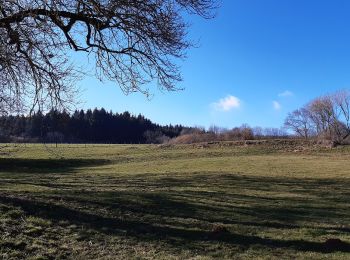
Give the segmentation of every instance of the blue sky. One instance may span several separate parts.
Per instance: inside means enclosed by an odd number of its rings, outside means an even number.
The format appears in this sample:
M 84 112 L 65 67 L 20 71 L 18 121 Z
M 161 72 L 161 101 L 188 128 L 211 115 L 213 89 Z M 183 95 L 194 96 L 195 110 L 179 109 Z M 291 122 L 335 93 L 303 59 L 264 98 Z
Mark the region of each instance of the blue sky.
M 102 107 L 115 112 L 129 111 L 135 114 L 141 113 L 155 122 L 162 124 L 179 124 L 208 127 L 213 124 L 229 128 L 246 123 L 252 126 L 281 127 L 287 113 L 301 106 L 313 98 L 339 89 L 350 88 L 350 1 L 331 0 L 327 1 L 315 0 L 222 0 L 222 4 L 215 19 L 207 20 L 196 17 L 187 17 L 192 24 L 189 35 L 192 40 L 200 42 L 200 46 L 187 52 L 188 58 L 180 64 L 184 80 L 178 86 L 185 89 L 177 92 L 161 92 L 156 87 L 152 88 L 153 98 L 149 100 L 141 94 L 133 94 L 125 96 L 115 83 L 109 82 L 102 83 L 93 78 L 86 78 L 78 84 L 84 89 L 81 99 L 84 103 L 79 107 L 86 108 Z

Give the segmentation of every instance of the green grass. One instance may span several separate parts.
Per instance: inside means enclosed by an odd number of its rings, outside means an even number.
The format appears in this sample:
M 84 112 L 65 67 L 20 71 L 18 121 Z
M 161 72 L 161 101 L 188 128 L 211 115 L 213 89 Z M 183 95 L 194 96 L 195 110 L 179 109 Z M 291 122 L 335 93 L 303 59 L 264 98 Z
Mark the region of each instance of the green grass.
M 291 150 L 266 145 L 237 147 L 214 144 L 208 147 L 186 146 L 165 147 L 148 145 L 60 145 L 57 149 L 53 146 L 33 145 L 8 146 L 0 150 L 0 259 L 116 259 L 120 258 L 195 259 L 227 258 L 270 259 L 311 259 L 350 259 L 350 148 Z M 328 246 L 324 241 L 334 238 L 341 239 L 342 245 Z

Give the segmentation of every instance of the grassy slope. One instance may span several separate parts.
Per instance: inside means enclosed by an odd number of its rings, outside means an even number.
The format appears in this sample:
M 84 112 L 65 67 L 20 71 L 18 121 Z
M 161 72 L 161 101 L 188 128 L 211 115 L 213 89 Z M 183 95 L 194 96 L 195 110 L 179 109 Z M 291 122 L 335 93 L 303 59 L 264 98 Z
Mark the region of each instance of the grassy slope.
M 214 257 L 223 258 L 350 258 L 349 245 L 337 248 L 325 248 L 324 241 L 329 238 L 339 238 L 350 243 L 350 148 L 296 152 L 284 152 L 262 146 L 242 147 L 221 147 L 217 145 L 203 149 L 190 146 L 162 147 L 142 145 L 135 146 L 121 145 L 71 146 L 52 147 L 49 152 L 43 145 L 32 145 L 25 147 L 0 149 L 0 258 L 94 258 L 192 258 L 205 259 Z

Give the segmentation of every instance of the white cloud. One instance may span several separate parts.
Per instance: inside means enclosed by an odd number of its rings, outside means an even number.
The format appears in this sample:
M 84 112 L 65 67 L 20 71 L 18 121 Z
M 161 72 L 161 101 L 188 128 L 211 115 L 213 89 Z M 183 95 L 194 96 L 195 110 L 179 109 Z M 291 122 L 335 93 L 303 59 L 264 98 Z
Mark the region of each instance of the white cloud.
M 294 93 L 288 90 L 285 91 L 278 94 L 279 97 L 289 97 L 294 95 Z
M 212 105 L 215 110 L 228 112 L 229 111 L 233 109 L 238 108 L 241 106 L 241 100 L 235 96 L 229 95 L 224 98 L 221 98 L 219 101 L 212 103 Z
M 281 109 L 281 105 L 278 101 L 274 101 L 272 102 L 273 104 L 273 108 L 276 110 L 280 110 Z

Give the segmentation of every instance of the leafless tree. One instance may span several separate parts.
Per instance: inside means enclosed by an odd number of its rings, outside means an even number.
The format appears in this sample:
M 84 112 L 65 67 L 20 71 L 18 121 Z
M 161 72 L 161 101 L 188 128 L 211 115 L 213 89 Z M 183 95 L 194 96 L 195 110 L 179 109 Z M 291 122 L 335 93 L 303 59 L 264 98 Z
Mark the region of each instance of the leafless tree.
M 250 140 L 254 139 L 254 136 L 252 128 L 247 124 L 242 124 L 240 128 L 240 130 L 242 137 L 243 140 Z
M 332 98 L 337 111 L 339 111 L 335 113 L 338 114 L 340 119 L 337 121 L 341 121 L 341 130 L 343 133 L 342 138 L 345 139 L 349 137 L 350 135 L 350 91 L 348 90 L 341 90 L 334 93 Z
M 147 83 L 154 82 L 162 89 L 175 90 L 177 82 L 181 80 L 177 59 L 185 58 L 185 51 L 193 45 L 188 40 L 186 35 L 188 26 L 183 17 L 184 12 L 200 15 L 205 18 L 211 18 L 217 5 L 216 0 L 0 0 L 0 112 L 16 111 L 26 108 L 26 104 L 31 104 L 31 109 L 41 108 L 45 105 L 57 108 L 70 102 L 76 79 L 81 75 L 79 70 L 72 66 L 70 51 L 84 53 L 95 62 L 96 75 L 100 80 L 105 79 L 116 82 L 125 93 L 138 91 L 147 94 Z
M 224 133 L 226 130 L 226 129 L 213 124 L 214 125 L 212 125 L 208 128 L 208 132 L 217 135 Z
M 300 136 L 307 138 L 314 133 L 319 137 L 333 141 L 335 143 L 343 143 L 350 135 L 350 92 L 346 90 L 342 90 L 334 93 L 316 98 L 300 109 L 298 109 L 288 115 L 285 121 L 285 127 L 292 130 Z
M 254 137 L 259 138 L 263 136 L 263 128 L 258 126 L 257 126 L 252 129 Z
M 346 108 L 350 98 L 349 92 L 345 91 L 339 91 L 332 94 L 317 98 L 311 102 L 308 106 L 309 112 L 311 116 L 312 121 L 316 128 L 318 135 L 330 140 L 334 141 L 336 143 L 342 143 L 350 134 L 349 122 L 348 120 L 349 110 Z
M 330 95 L 326 95 L 326 96 L 319 97 L 310 102 L 306 107 L 307 110 L 312 121 L 315 126 L 316 131 L 318 135 L 322 134 L 328 136 L 332 135 L 331 134 L 333 122 L 334 121 L 336 117 L 334 108 L 331 96 Z
M 303 138 L 308 139 L 313 131 L 313 125 L 311 120 L 309 111 L 304 107 L 296 110 L 288 114 L 288 115 L 284 123 L 284 127 L 293 131 Z

